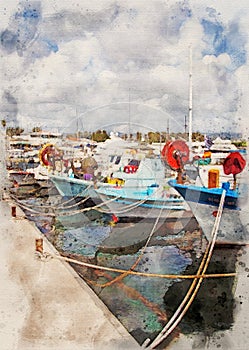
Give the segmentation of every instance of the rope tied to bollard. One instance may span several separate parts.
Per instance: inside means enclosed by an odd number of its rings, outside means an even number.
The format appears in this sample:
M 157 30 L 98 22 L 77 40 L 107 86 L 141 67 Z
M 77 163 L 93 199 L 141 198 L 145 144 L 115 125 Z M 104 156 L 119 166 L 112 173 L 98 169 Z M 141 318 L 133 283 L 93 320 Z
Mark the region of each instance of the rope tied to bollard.
M 141 272 L 133 270 L 128 270 L 103 266 L 89 263 L 80 261 L 70 258 L 59 255 L 52 254 L 47 252 L 44 252 L 43 247 L 43 238 L 38 238 L 40 239 L 36 239 L 36 257 L 40 260 L 46 262 L 52 259 L 56 259 L 62 261 L 75 264 L 89 268 L 94 269 L 101 270 L 123 274 L 130 275 L 134 275 L 146 277 L 166 278 L 169 279 L 194 279 L 209 278 L 230 277 L 234 277 L 238 274 L 234 272 L 230 273 L 208 274 L 183 275 L 173 274 L 161 274 Z

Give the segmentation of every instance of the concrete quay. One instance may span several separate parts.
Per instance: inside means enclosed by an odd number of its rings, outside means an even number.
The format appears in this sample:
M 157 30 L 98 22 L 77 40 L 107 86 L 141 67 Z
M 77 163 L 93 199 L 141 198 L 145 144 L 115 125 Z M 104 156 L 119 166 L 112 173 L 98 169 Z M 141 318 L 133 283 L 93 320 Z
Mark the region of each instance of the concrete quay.
M 23 218 L 22 210 L 17 207 L 16 218 L 11 216 L 11 204 L 6 200 L 0 200 L 1 235 L 0 256 L 1 261 L 0 268 L 1 281 L 0 286 L 0 350 L 27 350 L 31 349 L 38 350 L 96 350 L 139 349 L 140 346 L 89 287 L 76 273 L 68 263 L 54 259 L 42 261 L 35 255 L 35 239 L 43 237 L 34 224 Z M 44 251 L 52 254 L 56 253 L 54 248 L 44 237 Z

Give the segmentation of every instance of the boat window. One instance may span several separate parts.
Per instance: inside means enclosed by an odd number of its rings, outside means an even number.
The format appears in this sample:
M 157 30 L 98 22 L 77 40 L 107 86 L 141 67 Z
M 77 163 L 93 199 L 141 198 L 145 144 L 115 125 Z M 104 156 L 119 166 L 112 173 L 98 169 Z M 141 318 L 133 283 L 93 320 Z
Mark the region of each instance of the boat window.
M 133 159 L 128 163 L 128 165 L 139 166 L 140 162 L 139 160 Z
M 112 163 L 115 157 L 116 156 L 112 155 L 110 157 L 110 162 Z
M 121 158 L 121 156 L 117 156 L 115 163 L 117 166 L 120 162 Z

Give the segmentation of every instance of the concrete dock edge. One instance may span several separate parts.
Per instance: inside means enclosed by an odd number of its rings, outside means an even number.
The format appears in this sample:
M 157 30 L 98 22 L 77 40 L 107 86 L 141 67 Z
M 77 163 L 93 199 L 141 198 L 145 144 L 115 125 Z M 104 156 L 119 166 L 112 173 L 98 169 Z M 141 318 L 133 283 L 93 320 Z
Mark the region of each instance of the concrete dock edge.
M 1 234 L 0 256 L 2 261 L 0 270 L 2 278 L 0 292 L 1 325 L 0 334 L 1 349 L 6 350 L 14 349 L 23 350 L 33 349 L 38 350 L 58 349 L 63 350 L 128 349 L 134 350 L 141 347 L 86 283 L 82 280 L 68 263 L 54 259 L 42 261 L 35 255 L 35 238 L 44 238 L 44 251 L 54 255 L 57 251 L 40 232 L 33 223 L 25 219 L 22 211 L 17 206 L 16 217 L 11 216 L 11 202 L 4 200 L 0 200 Z

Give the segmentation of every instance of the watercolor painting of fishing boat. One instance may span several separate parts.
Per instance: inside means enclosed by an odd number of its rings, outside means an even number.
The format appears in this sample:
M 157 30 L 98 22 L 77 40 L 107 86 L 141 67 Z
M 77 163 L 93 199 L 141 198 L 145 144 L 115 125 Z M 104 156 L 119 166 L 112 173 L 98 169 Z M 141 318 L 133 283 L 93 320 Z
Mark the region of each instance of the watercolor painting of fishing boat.
M 246 0 L 236 2 L 200 0 L 197 5 L 191 1 L 87 0 L 72 1 L 60 0 L 11 0 L 2 5 L 0 16 L 1 46 L 0 201 L 1 234 L 0 255 L 1 285 L 0 302 L 1 320 L 0 339 L 4 349 L 130 349 L 248 349 L 247 331 L 249 302 L 247 281 L 249 268 L 248 251 L 248 139 L 248 33 L 249 12 Z
M 216 168 L 209 169 L 208 174 L 208 184 L 204 185 L 204 180 L 201 185 L 188 179 L 183 180 L 181 174 L 182 170 L 180 162 L 182 158 L 179 150 L 176 150 L 179 163 L 179 174 L 177 179 L 169 180 L 169 184 L 179 192 L 189 205 L 193 213 L 197 219 L 208 241 L 212 239 L 211 234 L 213 225 L 218 212 L 217 209 L 221 201 L 221 197 L 225 195 L 223 206 L 222 219 L 219 228 L 219 233 L 216 239 L 216 243 L 231 244 L 248 244 L 248 224 L 246 223 L 247 209 L 247 187 L 248 183 L 245 177 L 240 178 L 239 185 L 237 179 L 237 175 L 242 173 L 246 165 L 246 161 L 239 152 L 231 152 L 224 160 L 222 169 Z M 220 178 L 220 170 L 223 170 L 224 175 L 233 175 L 233 179 L 224 176 Z M 198 183 L 200 179 L 196 179 Z M 198 175 L 201 177 L 200 172 Z

